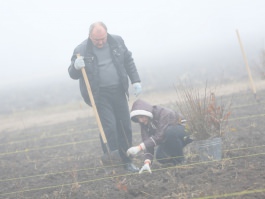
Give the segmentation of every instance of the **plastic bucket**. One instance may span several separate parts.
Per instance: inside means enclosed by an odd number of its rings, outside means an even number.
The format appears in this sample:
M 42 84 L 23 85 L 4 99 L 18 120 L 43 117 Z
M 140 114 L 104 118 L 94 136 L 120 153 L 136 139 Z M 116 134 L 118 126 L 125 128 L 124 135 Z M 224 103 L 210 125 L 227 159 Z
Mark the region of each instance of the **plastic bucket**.
M 197 141 L 196 146 L 197 151 L 200 158 L 200 160 L 204 161 L 215 160 L 221 160 L 222 158 L 222 139 L 218 137 L 219 138 L 215 138 L 206 140 Z

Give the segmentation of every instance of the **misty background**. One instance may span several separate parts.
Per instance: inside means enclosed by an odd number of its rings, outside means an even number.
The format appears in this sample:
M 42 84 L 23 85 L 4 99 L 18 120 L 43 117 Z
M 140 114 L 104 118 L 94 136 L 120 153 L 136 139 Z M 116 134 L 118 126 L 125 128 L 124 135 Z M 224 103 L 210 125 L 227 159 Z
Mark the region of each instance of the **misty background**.
M 0 113 L 7 113 L 18 110 L 43 106 L 60 104 L 82 99 L 79 91 L 78 82 L 70 78 L 67 71 L 74 48 L 88 37 L 88 29 L 91 23 L 98 21 L 102 21 L 107 25 L 109 33 L 122 36 L 128 49 L 133 53 L 133 57 L 142 80 L 143 92 L 159 89 L 172 89 L 175 82 L 179 80 L 191 79 L 198 82 L 207 80 L 222 83 L 232 81 L 239 81 L 248 77 L 236 32 L 238 29 L 254 79 L 259 78 L 260 73 L 264 71 L 264 58 L 262 54 L 265 48 L 265 0 L 202 0 L 198 1 L 190 0 L 146 0 L 142 1 L 138 0 L 131 1 L 117 0 L 100 0 L 96 1 L 82 0 L 71 1 L 65 0 L 27 0 L 23 1 L 17 0 L 1 1 L 0 14 L 1 27 L 0 48 L 1 57 L 0 90 Z

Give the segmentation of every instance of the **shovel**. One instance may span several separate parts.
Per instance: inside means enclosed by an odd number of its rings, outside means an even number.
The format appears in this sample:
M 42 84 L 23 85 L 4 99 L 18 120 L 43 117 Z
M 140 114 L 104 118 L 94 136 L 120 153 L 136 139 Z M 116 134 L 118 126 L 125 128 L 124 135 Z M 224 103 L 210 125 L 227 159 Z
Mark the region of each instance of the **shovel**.
M 107 149 L 107 152 L 110 160 L 111 162 L 111 157 L 112 157 L 110 153 L 110 151 L 107 141 L 102 125 L 101 121 L 99 117 L 97 109 L 92 92 L 89 81 L 88 82 L 88 78 L 84 67 L 80 69 L 82 70 L 81 71 L 87 88 L 87 90 L 91 103 L 93 109 L 96 117 L 96 122 L 97 120 L 98 127 L 100 131 L 100 134 L 102 138 L 102 140 L 105 145 Z M 80 57 L 80 54 L 75 55 L 78 57 Z

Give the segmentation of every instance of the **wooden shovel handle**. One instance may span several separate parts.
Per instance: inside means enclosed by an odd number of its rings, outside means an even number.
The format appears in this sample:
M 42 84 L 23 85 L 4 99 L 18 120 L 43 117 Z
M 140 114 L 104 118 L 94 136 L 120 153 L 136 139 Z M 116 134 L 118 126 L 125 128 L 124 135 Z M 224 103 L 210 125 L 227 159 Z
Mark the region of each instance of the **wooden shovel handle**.
M 97 122 L 100 132 L 103 142 L 107 147 L 107 141 L 102 125 L 101 121 L 99 117 L 96 105 L 94 99 L 91 88 L 90 83 L 89 83 L 87 75 L 84 66 L 82 69 L 81 67 L 81 71 L 87 88 L 87 90 L 91 103 L 93 109 L 96 117 Z M 75 55 L 78 57 L 80 57 L 80 54 Z

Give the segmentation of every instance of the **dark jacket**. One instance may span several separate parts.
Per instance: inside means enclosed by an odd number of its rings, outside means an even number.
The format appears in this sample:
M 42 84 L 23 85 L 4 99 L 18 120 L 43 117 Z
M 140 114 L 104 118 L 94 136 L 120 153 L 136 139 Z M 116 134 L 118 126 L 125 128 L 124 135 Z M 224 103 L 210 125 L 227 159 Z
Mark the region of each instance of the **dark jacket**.
M 152 160 L 153 159 L 154 151 L 154 147 L 161 144 L 164 140 L 165 136 L 165 130 L 166 130 L 168 126 L 180 124 L 181 119 L 183 119 L 180 114 L 172 110 L 165 107 L 155 105 L 154 107 L 150 104 L 140 99 L 139 99 L 134 102 L 134 103 L 131 110 L 131 117 L 132 121 L 137 122 L 136 117 L 138 115 L 144 115 L 149 117 L 151 122 L 148 126 L 141 124 L 141 136 L 146 148 L 145 158 L 148 159 Z
M 79 79 L 79 84 L 81 93 L 84 100 L 87 104 L 91 105 L 91 104 L 86 87 L 85 82 L 83 78 L 81 70 L 76 70 L 74 66 L 75 59 L 77 58 L 76 55 L 79 54 L 84 57 L 85 64 L 85 68 L 89 81 L 95 102 L 97 100 L 99 88 L 99 83 L 97 63 L 97 58 L 93 52 L 92 48 L 93 42 L 88 38 L 75 48 L 71 60 L 71 64 L 68 69 L 69 74 L 72 79 Z M 108 34 L 107 43 L 108 41 L 111 51 L 112 59 L 114 64 L 117 69 L 120 79 L 121 85 L 124 91 L 128 95 L 128 91 L 129 85 L 128 76 L 132 84 L 136 82 L 140 82 L 140 78 L 137 71 L 134 61 L 132 57 L 132 53 L 126 47 L 123 40 L 120 36 Z

